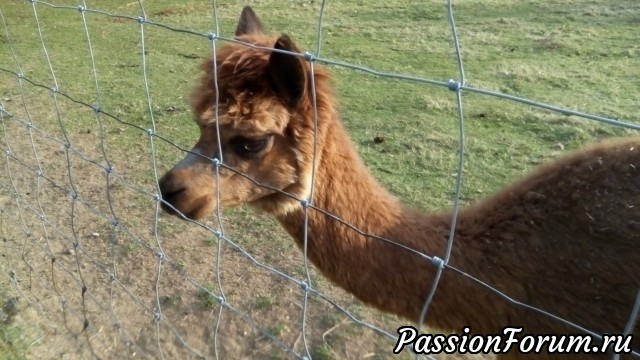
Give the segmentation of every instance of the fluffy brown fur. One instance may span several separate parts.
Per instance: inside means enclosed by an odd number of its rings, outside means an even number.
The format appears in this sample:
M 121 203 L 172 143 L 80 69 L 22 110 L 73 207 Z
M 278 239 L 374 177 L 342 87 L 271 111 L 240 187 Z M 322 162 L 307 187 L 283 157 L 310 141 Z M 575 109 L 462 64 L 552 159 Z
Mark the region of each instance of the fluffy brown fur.
M 304 212 L 300 202 L 274 190 L 281 190 L 301 199 L 309 197 L 314 155 L 314 121 L 310 79 L 314 77 L 318 105 L 316 171 L 313 204 L 370 234 L 378 235 L 429 255 L 443 256 L 452 220 L 448 212 L 425 214 L 407 207 L 381 187 L 365 168 L 339 119 L 327 74 L 315 65 L 312 76 L 309 65 L 298 57 L 232 44 L 219 49 L 216 59 L 203 64 L 205 75 L 193 96 L 193 106 L 202 134 L 193 151 L 211 158 L 223 156 L 223 163 L 268 186 L 260 187 L 241 175 L 221 167 L 218 184 L 212 162 L 191 154 L 164 176 L 160 183 L 166 211 L 197 219 L 208 215 L 216 206 L 217 183 L 220 187 L 220 205 L 227 206 L 248 203 L 274 215 L 298 243 L 302 246 Z M 640 282 L 640 137 L 603 142 L 540 167 L 528 176 L 460 212 L 450 265 L 482 280 L 516 300 L 547 311 L 599 333 L 621 333 L 629 317 Z M 435 267 L 430 262 L 396 246 L 362 235 L 318 211 L 309 210 L 308 257 L 327 277 L 370 306 L 416 321 L 434 279 Z M 459 274 L 445 270 L 428 314 L 427 323 L 443 330 L 458 331 L 470 325 L 473 333 L 500 333 L 505 326 L 523 326 L 526 334 L 577 333 L 552 319 L 509 303 Z M 259 21 L 251 9 L 244 9 L 238 26 L 237 39 L 260 46 L 299 52 L 289 37 L 270 38 L 264 35 Z M 537 359 L 564 359 L 569 355 L 536 354 Z M 635 328 L 634 350 L 640 350 L 640 329 Z M 523 355 L 514 352 L 503 357 L 520 359 Z M 221 137 L 216 136 L 216 110 Z M 214 75 L 218 85 L 217 111 Z M 595 359 L 611 357 L 591 355 Z

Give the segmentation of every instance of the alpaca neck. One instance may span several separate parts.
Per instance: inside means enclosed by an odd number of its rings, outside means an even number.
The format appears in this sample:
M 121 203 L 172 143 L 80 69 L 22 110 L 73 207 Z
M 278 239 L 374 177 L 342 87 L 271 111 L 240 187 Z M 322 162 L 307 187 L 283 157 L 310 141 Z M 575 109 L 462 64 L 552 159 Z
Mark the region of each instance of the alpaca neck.
M 434 279 L 436 268 L 430 261 L 401 247 L 381 240 L 363 236 L 347 226 L 314 209 L 308 209 L 307 253 L 310 260 L 321 270 L 324 275 L 363 301 L 382 310 L 400 315 L 416 321 Z M 341 125 L 337 124 L 327 129 L 326 139 L 332 139 L 321 147 L 320 159 L 316 177 L 312 205 L 338 217 L 363 232 L 385 238 L 426 255 L 443 257 L 449 232 L 450 216 L 445 214 L 428 216 L 405 207 L 379 184 L 367 170 Z M 467 297 L 450 294 L 453 285 L 453 290 L 464 291 L 468 284 L 454 284 L 450 280 L 448 284 L 440 284 L 436 298 L 448 301 L 434 301 L 430 307 L 429 318 L 437 321 L 431 323 L 442 328 L 459 329 L 467 318 L 461 311 L 478 311 L 478 304 L 469 304 Z M 300 247 L 304 247 L 304 210 L 300 209 L 279 217 L 279 221 L 296 240 Z M 454 311 L 457 315 L 439 316 L 435 313 Z

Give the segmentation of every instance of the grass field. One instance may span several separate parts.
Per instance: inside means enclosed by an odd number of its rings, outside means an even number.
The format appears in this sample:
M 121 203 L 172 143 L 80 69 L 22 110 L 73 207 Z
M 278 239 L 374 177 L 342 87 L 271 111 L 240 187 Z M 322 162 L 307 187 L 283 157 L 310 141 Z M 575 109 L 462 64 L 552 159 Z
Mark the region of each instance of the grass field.
M 282 359 L 305 353 L 305 344 L 314 359 L 391 359 L 394 340 L 357 324 L 331 304 L 315 296 L 309 297 L 304 338 L 301 334 L 303 293 L 292 283 L 256 265 L 247 255 L 299 280 L 307 277 L 301 252 L 272 219 L 245 208 L 224 209 L 222 221 L 226 235 L 242 250 L 218 239 L 203 227 L 157 213 L 155 166 L 160 175 L 185 154 L 175 147 L 190 148 L 199 134 L 187 102 L 199 73 L 198 66 L 212 51 L 209 39 L 148 24 L 144 27 L 144 54 L 150 97 L 148 102 L 143 75 L 141 25 L 135 20 L 84 12 L 97 72 L 97 90 L 82 15 L 75 2 L 56 0 L 50 3 L 73 7 L 59 10 L 38 2 L 35 9 L 56 79 L 55 83 L 44 55 L 31 2 L 0 0 L 0 6 L 11 41 L 0 35 L 0 99 L 3 110 L 0 140 L 5 155 L 0 166 L 0 256 L 0 359 L 39 358 L 214 358 L 263 358 Z M 571 0 L 566 1 L 468 0 L 453 3 L 468 85 L 640 124 L 640 5 L 637 1 Z M 455 94 L 444 87 L 378 77 L 342 67 L 330 66 L 344 122 L 370 170 L 388 188 L 407 203 L 429 211 L 452 206 L 459 146 Z M 459 78 L 444 1 L 373 1 L 328 2 L 323 23 L 321 57 L 382 71 L 445 81 Z M 463 204 L 480 199 L 555 156 L 599 139 L 637 132 L 504 100 L 463 92 L 467 155 L 461 197 Z M 307 51 L 315 52 L 319 1 L 251 1 L 270 34 L 288 33 Z M 148 21 L 205 34 L 213 30 L 210 1 L 143 1 Z M 392 333 L 407 321 L 368 309 L 341 289 L 333 286 L 310 268 L 314 287 L 359 319 Z M 220 35 L 231 37 L 244 2 L 223 0 L 217 4 Z M 142 14 L 138 1 L 88 1 L 88 8 L 136 18 Z M 119 118 L 120 122 L 65 97 L 48 90 L 56 83 L 61 92 Z M 221 308 L 214 296 L 224 292 L 228 307 Z M 172 143 L 147 135 L 153 121 L 156 133 Z M 203 224 L 215 230 L 219 222 L 212 217 Z M 14 75 L 20 72 L 40 88 Z M 156 255 L 160 250 L 167 256 L 162 262 Z M 69 194 L 72 189 L 79 195 L 75 201 Z M 153 318 L 161 310 L 162 322 Z M 103 170 L 108 162 L 114 173 Z

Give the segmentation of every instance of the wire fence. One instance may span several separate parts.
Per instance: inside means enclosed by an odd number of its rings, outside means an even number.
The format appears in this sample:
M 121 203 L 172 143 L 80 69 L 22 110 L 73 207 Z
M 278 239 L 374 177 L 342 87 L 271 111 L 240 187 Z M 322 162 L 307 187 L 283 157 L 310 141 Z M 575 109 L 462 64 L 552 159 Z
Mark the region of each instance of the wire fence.
M 59 5 L 37 0 L 24 2 L 31 10 L 47 72 L 31 77 L 32 63 L 18 57 L 10 28 L 0 7 L 5 40 L 3 49 L 14 62 L 0 64 L 0 72 L 13 81 L 12 90 L 18 96 L 0 100 L 0 110 L 5 158 L 0 197 L 3 239 L 2 266 L 5 285 L 35 312 L 34 331 L 28 338 L 29 354 L 36 355 L 108 358 L 120 355 L 161 358 L 230 358 L 239 351 L 237 342 L 252 342 L 253 353 L 241 355 L 264 357 L 266 353 L 302 359 L 323 358 L 316 345 L 342 323 L 332 323 L 326 331 L 311 328 L 310 307 L 329 310 L 367 334 L 384 341 L 380 348 L 390 350 L 397 340 L 397 333 L 377 320 L 367 320 L 315 286 L 313 272 L 306 260 L 307 236 L 305 227 L 302 271 L 295 274 L 251 253 L 226 231 L 220 206 L 214 222 L 186 220 L 169 238 L 160 207 L 162 201 L 158 185 L 159 146 L 176 156 L 192 152 L 157 129 L 147 61 L 146 28 L 155 27 L 207 41 L 214 55 L 219 45 L 230 42 L 257 47 L 221 34 L 218 23 L 218 3 L 211 3 L 212 32 L 202 33 L 157 22 L 148 17 L 142 1 L 133 3 L 138 9 L 139 16 L 111 13 L 86 5 Z M 288 54 L 306 59 L 313 68 L 317 62 L 390 79 L 396 79 L 449 89 L 454 93 L 457 110 L 459 149 L 450 235 L 445 254 L 425 254 L 405 248 L 437 266 L 436 278 L 425 300 L 418 324 L 429 317 L 429 308 L 443 273 L 449 270 L 519 307 L 547 315 L 577 331 L 601 339 L 601 335 L 555 315 L 513 299 L 496 288 L 448 264 L 454 240 L 465 163 L 463 93 L 476 93 L 639 131 L 640 124 L 580 112 L 467 85 L 453 10 L 453 1 L 447 1 L 447 9 L 458 72 L 458 80 L 440 81 L 404 74 L 385 72 L 322 57 L 321 53 L 325 0 L 319 6 L 315 53 Z M 143 126 L 121 115 L 105 102 L 105 86 L 101 83 L 89 24 L 100 17 L 138 25 L 141 74 L 148 125 Z M 54 31 L 39 18 L 43 11 L 78 12 L 89 62 L 91 89 L 66 89 L 73 80 L 59 79 L 47 41 L 47 33 Z M 265 274 L 287 288 L 300 290 L 299 304 L 291 304 L 291 330 L 262 324 L 264 314 L 228 299 L 238 299 L 237 291 L 225 282 L 233 276 L 246 277 L 258 273 Z M 205 267 L 187 267 L 173 244 L 187 228 L 191 235 L 213 240 L 216 253 L 204 258 Z M 313 197 L 299 200 L 307 212 L 318 211 L 362 235 L 395 244 L 392 240 L 366 233 L 314 204 Z M 75 115 L 91 113 L 90 141 L 77 141 Z M 134 134 L 142 151 L 135 155 L 117 148 L 120 133 Z M 130 162 L 149 164 L 145 174 L 135 174 L 135 168 L 115 168 L 126 156 Z M 244 261 L 248 274 L 232 274 L 223 261 Z M 199 304 L 209 305 L 193 314 L 185 299 L 194 289 Z M 138 216 L 146 219 L 131 219 L 132 202 L 145 209 Z M 237 171 L 220 159 L 210 159 L 218 169 Z M 625 334 L 632 333 L 637 312 L 631 314 Z M 256 283 L 246 278 L 235 284 L 246 287 Z M 350 349 L 362 358 L 370 355 L 358 349 Z M 640 293 L 634 308 L 640 307 Z M 434 354 L 426 358 L 443 358 Z

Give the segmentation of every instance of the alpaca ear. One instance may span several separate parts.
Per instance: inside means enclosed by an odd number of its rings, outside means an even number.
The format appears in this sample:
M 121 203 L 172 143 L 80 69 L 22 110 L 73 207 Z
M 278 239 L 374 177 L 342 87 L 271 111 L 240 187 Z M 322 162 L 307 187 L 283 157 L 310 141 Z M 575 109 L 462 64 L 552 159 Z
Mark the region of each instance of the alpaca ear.
M 243 9 L 236 29 L 235 36 L 239 36 L 249 34 L 263 34 L 263 28 L 261 22 L 253 10 L 250 6 L 245 6 Z
M 271 86 L 278 96 L 282 97 L 285 103 L 293 108 L 297 107 L 304 94 L 306 86 L 306 67 L 303 60 L 299 57 L 273 51 L 270 56 L 267 72 Z M 274 46 L 274 49 L 282 50 L 299 53 L 298 49 L 291 39 L 286 35 L 281 35 Z

